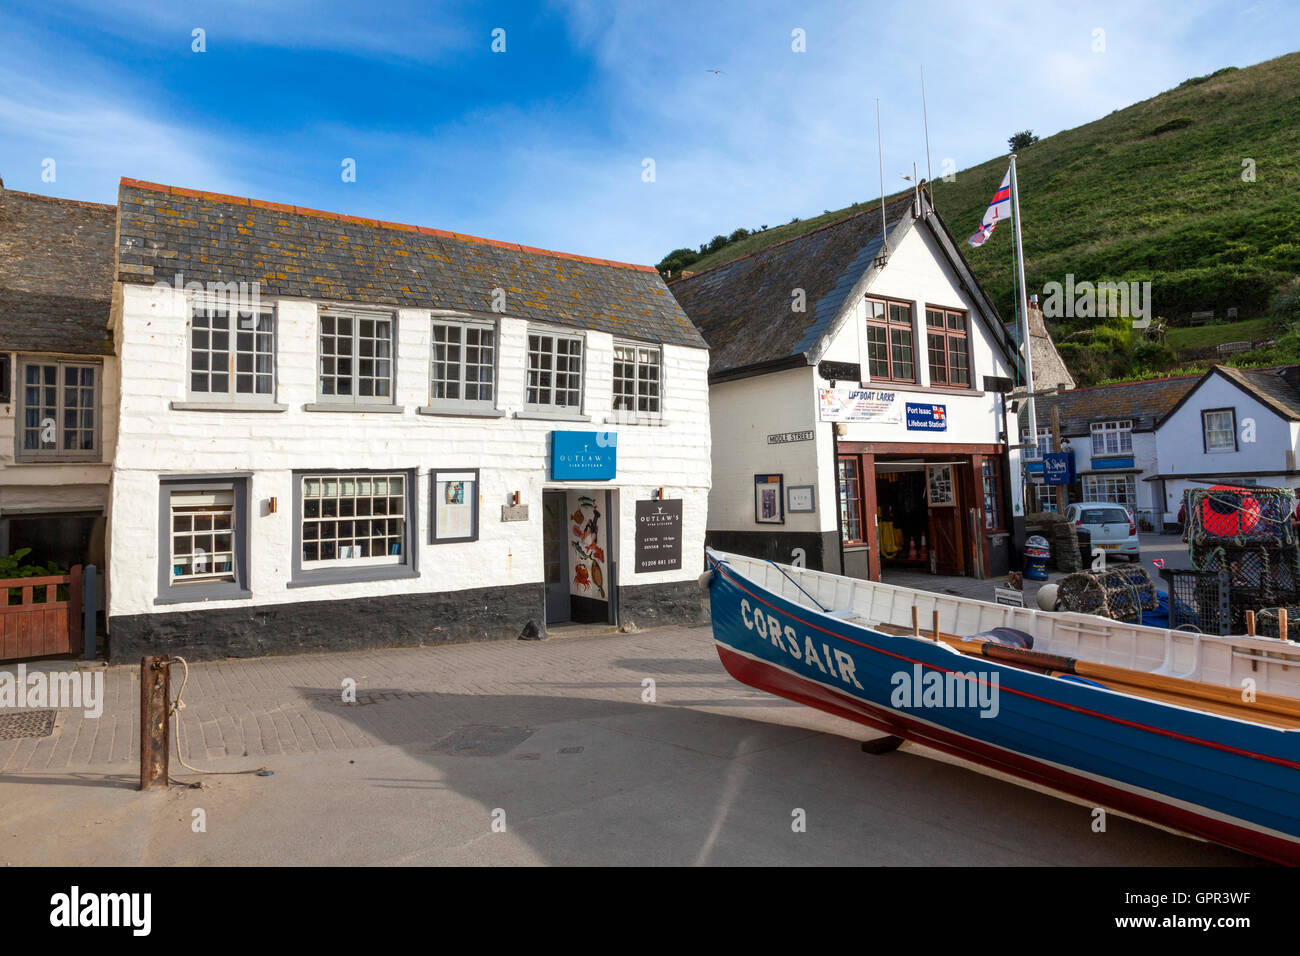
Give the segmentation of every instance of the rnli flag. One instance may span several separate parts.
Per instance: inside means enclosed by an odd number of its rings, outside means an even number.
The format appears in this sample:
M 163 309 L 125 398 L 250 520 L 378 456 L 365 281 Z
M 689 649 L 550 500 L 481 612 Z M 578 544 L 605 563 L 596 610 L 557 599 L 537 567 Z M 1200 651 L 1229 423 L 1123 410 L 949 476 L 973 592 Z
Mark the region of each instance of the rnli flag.
M 995 227 L 1001 220 L 1011 218 L 1011 200 L 1010 167 L 1007 172 L 986 211 L 979 227 L 976 232 L 968 241 L 971 246 L 979 247 L 990 237 Z

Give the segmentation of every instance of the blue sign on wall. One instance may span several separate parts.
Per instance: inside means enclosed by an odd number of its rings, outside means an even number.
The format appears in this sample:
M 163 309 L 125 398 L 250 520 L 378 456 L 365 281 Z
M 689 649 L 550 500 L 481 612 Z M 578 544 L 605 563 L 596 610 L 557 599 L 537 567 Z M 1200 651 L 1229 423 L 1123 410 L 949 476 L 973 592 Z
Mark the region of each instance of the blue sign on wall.
M 1127 457 L 1092 459 L 1092 467 L 1097 470 L 1108 469 L 1131 469 L 1135 468 L 1135 459 L 1131 455 Z
M 1045 453 L 1043 459 L 1045 484 L 1052 485 L 1067 485 L 1075 481 L 1075 472 L 1072 451 Z
M 613 432 L 552 431 L 550 478 L 554 480 L 580 480 L 584 479 L 605 480 L 616 478 L 617 435 Z
M 946 406 L 938 404 L 920 404 L 906 403 L 906 430 L 933 431 L 946 431 L 947 424 L 946 411 Z

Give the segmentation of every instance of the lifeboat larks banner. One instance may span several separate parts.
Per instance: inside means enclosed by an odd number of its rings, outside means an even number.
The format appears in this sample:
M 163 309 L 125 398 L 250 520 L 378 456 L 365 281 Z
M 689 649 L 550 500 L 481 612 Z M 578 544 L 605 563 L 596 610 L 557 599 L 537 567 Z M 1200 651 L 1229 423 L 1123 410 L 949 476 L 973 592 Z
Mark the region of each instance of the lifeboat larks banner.
M 865 389 L 842 389 L 820 388 L 819 393 L 819 420 L 825 422 L 881 422 L 898 423 L 902 421 L 902 406 L 896 392 Z

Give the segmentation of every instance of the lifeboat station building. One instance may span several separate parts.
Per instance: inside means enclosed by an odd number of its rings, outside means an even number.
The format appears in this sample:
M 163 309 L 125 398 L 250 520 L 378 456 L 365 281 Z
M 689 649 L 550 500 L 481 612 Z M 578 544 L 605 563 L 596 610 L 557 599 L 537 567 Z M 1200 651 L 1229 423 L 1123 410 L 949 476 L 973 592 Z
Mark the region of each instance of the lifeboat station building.
M 1022 512 L 1018 461 L 1008 467 L 1007 414 L 1015 366 L 1014 346 L 947 229 L 924 196 L 908 196 L 886 205 L 884 230 L 878 206 L 672 283 L 671 291 L 710 346 L 710 401 L 713 459 L 707 538 L 712 547 L 872 580 L 902 569 L 984 577 L 1005 573 L 1011 562 L 1014 521 Z
M 710 461 L 706 345 L 654 269 L 404 225 L 125 179 L 120 184 L 110 334 L 120 376 L 108 497 L 108 633 L 114 660 L 168 652 L 195 658 L 542 635 L 572 622 L 622 627 L 698 620 Z

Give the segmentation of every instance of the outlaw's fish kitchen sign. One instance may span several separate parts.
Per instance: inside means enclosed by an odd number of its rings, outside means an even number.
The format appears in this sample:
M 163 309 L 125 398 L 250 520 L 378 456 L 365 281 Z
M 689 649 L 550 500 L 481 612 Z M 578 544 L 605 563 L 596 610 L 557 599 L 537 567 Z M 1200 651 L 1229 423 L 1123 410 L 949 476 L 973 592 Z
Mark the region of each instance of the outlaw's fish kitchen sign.
M 551 453 L 550 476 L 552 480 L 577 480 L 585 479 L 606 480 L 616 478 L 617 436 L 614 432 L 551 431 Z
M 842 389 L 820 388 L 819 393 L 819 420 L 826 422 L 882 422 L 897 423 L 902 421 L 902 407 L 896 392 L 867 389 Z

